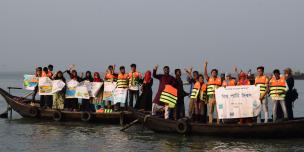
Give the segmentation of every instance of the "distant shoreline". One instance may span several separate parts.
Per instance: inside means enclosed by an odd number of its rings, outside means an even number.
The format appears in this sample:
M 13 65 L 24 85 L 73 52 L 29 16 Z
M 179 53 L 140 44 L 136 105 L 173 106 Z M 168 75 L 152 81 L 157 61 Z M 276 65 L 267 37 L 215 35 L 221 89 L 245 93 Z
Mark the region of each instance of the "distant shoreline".
M 304 80 L 304 75 L 299 75 L 301 76 L 294 76 L 294 79 L 297 80 Z

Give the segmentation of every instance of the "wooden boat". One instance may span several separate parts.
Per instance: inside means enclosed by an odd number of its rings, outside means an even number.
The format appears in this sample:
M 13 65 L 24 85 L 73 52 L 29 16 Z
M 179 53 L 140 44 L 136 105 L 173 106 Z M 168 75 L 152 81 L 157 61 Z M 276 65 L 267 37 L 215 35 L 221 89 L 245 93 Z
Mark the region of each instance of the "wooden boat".
M 246 125 L 234 124 L 208 125 L 210 124 L 192 123 L 186 118 L 181 119 L 177 121 L 173 120 L 166 120 L 162 118 L 154 116 L 141 112 L 135 111 L 134 113 L 138 120 L 146 127 L 156 132 L 172 133 L 176 133 L 192 135 L 214 136 L 227 137 L 239 137 L 260 138 L 291 137 L 304 137 L 304 118 L 298 118 L 294 120 L 275 123 L 266 123 Z
M 28 118 L 34 118 L 44 120 L 66 121 L 79 121 L 104 123 L 121 124 L 121 125 L 129 122 L 133 120 L 134 120 L 134 116 L 132 112 L 126 111 L 118 112 L 106 113 L 84 112 L 59 111 L 58 110 L 46 109 L 40 108 L 38 104 L 34 105 L 34 106 L 30 104 L 31 100 L 20 97 L 14 96 L 10 94 L 6 91 L 1 88 L 0 89 L 0 93 L 4 98 L 8 104 L 12 109 L 18 113 L 23 117 Z M 39 103 L 39 101 L 35 101 L 35 103 Z

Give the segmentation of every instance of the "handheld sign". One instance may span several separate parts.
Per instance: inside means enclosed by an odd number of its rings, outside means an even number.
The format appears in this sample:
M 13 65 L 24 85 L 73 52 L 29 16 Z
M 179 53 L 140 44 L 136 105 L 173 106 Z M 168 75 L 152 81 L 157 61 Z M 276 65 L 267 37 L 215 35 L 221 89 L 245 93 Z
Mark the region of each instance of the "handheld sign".
M 216 97 L 216 107 L 218 111 L 218 115 L 219 119 L 243 118 L 254 117 L 255 117 L 259 114 L 260 110 L 261 103 L 259 99 L 260 97 L 260 88 L 257 86 L 251 85 L 249 86 L 233 86 L 224 88 L 224 87 L 219 88 L 215 91 Z
M 77 98 L 85 99 L 89 99 L 90 97 L 89 93 L 88 88 L 85 84 L 81 84 L 81 85 L 76 87 L 75 96 Z
M 126 101 L 127 97 L 127 93 L 128 89 L 122 88 L 116 88 L 114 92 L 113 99 L 114 97 L 114 104 L 119 103 L 123 106 Z
M 71 80 L 68 82 L 67 83 L 66 98 L 76 98 L 75 94 L 76 96 L 76 89 L 79 83 L 80 82 L 78 82 L 75 80 Z
M 29 90 L 35 90 L 35 88 L 38 84 L 39 78 L 34 75 L 30 75 L 26 74 L 24 75 L 24 79 L 23 83 L 24 89 Z
M 116 82 L 104 82 L 104 87 L 103 100 L 108 101 L 113 101 L 113 94 L 116 87 Z
M 65 86 L 65 83 L 61 80 L 53 80 L 52 83 L 52 92 L 53 94 L 58 92 L 62 90 Z
M 89 92 L 91 97 L 96 97 L 100 92 L 101 88 L 103 84 L 103 82 L 92 82 L 90 88 L 91 86 L 90 91 L 91 92 Z
M 53 94 L 52 91 L 53 84 L 51 79 L 48 77 L 41 77 L 40 76 L 38 85 L 39 89 L 39 95 L 51 95 Z

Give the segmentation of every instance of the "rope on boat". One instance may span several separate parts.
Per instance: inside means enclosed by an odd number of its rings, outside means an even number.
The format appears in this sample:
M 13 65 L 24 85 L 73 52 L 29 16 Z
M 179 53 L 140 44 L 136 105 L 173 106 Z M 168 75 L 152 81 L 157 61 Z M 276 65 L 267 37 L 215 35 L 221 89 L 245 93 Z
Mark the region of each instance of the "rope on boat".
M 143 123 L 145 124 L 147 120 L 147 119 L 151 117 L 151 115 L 145 115 Z

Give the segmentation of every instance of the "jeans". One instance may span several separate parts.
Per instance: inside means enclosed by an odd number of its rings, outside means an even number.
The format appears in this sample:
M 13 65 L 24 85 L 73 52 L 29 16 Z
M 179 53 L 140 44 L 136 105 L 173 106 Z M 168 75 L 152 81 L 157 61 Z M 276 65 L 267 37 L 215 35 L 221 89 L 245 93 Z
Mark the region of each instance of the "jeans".
M 273 122 L 276 122 L 277 116 L 277 107 L 279 102 L 281 106 L 284 114 L 284 118 L 286 119 L 288 117 L 286 108 L 285 101 L 283 100 L 273 100 Z
M 261 105 L 261 109 L 262 109 L 260 113 L 257 118 L 257 123 L 261 123 L 261 116 L 262 118 L 261 114 L 263 109 L 264 115 L 264 123 L 268 123 L 268 101 L 266 96 L 262 101 Z

